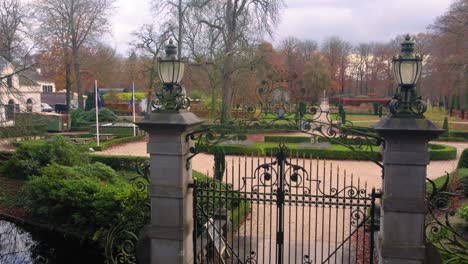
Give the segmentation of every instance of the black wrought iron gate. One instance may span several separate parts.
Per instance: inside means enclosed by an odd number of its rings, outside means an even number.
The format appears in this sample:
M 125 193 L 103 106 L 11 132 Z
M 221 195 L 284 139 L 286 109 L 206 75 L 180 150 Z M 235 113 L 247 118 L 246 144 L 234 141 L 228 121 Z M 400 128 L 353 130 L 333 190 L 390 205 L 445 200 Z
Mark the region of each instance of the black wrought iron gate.
M 271 157 L 237 157 L 228 161 L 223 175 L 196 179 L 194 186 L 194 218 L 196 222 L 194 232 L 194 247 L 195 263 L 356 263 L 373 263 L 375 195 L 375 190 L 370 188 L 364 183 L 324 160 L 302 157 L 290 158 L 293 154 L 281 143 Z

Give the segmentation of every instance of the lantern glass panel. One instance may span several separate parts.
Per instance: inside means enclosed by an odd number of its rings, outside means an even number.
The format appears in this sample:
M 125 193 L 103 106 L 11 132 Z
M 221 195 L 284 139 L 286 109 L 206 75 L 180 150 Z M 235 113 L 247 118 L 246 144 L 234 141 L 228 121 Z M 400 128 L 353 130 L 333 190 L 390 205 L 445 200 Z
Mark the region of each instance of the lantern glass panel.
M 183 76 L 184 70 L 184 63 L 180 61 L 175 61 L 177 60 L 171 61 L 168 60 L 164 61 L 160 61 L 159 64 L 159 76 L 163 83 L 179 83 L 181 80 Z
M 411 85 L 415 83 L 415 79 L 417 75 L 417 62 L 415 61 L 402 61 L 400 65 L 401 79 L 403 85 Z

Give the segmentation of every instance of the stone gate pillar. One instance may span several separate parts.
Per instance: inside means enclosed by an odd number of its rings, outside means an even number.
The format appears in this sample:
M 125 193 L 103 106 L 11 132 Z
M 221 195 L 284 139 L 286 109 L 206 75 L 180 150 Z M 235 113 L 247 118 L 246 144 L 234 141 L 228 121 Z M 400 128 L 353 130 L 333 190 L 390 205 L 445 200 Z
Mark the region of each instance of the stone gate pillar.
M 425 197 L 426 185 L 426 169 L 429 162 L 428 142 L 437 137 L 444 131 L 435 127 L 433 123 L 424 118 L 410 117 L 386 117 L 374 126 L 375 130 L 385 139 L 385 145 L 383 151 L 384 174 L 380 232 L 378 245 L 379 255 L 379 263 L 404 264 L 420 264 L 425 263 L 425 216 L 428 206 L 428 202 Z
M 149 142 L 146 149 L 150 155 L 150 183 L 148 188 L 151 204 L 151 224 L 145 228 L 145 237 L 149 242 L 147 254 L 150 260 L 144 259 L 142 263 L 161 264 L 184 264 L 193 263 L 193 242 L 192 238 L 193 224 L 193 217 L 192 192 L 188 185 L 192 182 L 192 175 L 190 165 L 187 166 L 187 158 L 189 154 L 190 143 L 186 141 L 186 135 L 203 122 L 192 113 L 181 110 L 167 110 L 148 114 L 143 121 L 137 123 L 138 126 L 149 134 Z

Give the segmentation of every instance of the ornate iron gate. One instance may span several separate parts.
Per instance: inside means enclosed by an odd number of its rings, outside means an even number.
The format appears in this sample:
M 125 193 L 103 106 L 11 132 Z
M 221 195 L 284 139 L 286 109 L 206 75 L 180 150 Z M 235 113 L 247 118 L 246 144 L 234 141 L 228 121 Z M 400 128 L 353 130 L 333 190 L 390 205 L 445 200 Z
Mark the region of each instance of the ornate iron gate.
M 367 185 L 324 160 L 308 158 L 290 158 L 291 154 L 285 144 L 280 144 L 271 157 L 238 157 L 227 162 L 224 177 L 197 179 L 194 185 L 194 218 L 196 222 L 194 230 L 194 247 L 195 263 L 373 263 L 375 194 L 375 189 L 369 190 Z

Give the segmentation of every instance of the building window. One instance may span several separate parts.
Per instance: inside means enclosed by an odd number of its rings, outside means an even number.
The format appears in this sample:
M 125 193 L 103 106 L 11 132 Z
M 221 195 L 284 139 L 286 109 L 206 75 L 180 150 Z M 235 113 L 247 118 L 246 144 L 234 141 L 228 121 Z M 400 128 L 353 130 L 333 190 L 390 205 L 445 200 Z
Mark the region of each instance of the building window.
M 14 114 L 16 109 L 15 108 L 15 101 L 12 99 L 10 99 L 7 106 L 6 107 L 5 111 L 6 119 L 9 120 L 13 120 L 14 118 Z
M 9 88 L 13 87 L 12 77 L 10 76 L 8 77 L 7 78 L 7 87 L 9 87 Z
M 42 92 L 45 93 L 51 93 L 53 92 L 53 88 L 52 85 L 43 85 L 42 88 Z
M 33 110 L 33 100 L 30 98 L 29 98 L 26 103 L 26 111 L 28 112 L 32 112 Z

